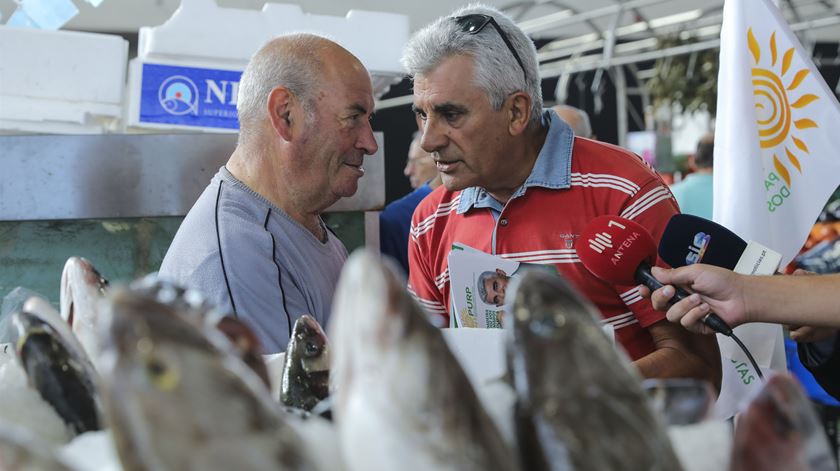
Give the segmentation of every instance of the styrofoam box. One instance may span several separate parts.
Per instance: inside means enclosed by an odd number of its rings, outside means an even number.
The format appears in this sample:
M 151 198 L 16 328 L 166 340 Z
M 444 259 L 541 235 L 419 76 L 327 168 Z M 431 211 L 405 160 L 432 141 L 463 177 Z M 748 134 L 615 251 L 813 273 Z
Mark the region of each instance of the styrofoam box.
M 50 31 L 0 26 L 0 122 L 0 129 L 10 130 L 21 129 L 31 131 L 58 132 L 64 131 L 102 132 L 97 118 L 116 119 L 120 117 L 124 90 L 128 43 L 121 37 L 112 35 L 63 31 Z

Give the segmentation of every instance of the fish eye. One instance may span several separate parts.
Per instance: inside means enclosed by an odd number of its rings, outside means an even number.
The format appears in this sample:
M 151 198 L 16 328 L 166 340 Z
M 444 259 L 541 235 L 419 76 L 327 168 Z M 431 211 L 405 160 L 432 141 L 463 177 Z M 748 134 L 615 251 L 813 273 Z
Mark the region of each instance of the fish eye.
M 318 354 L 320 350 L 318 346 L 315 344 L 311 342 L 306 342 L 305 347 L 305 355 L 308 356 L 314 356 Z
M 146 372 L 152 383 L 159 389 L 166 391 L 171 390 L 177 386 L 179 382 L 179 376 L 175 370 L 169 367 L 160 359 L 154 356 L 150 356 L 145 362 Z

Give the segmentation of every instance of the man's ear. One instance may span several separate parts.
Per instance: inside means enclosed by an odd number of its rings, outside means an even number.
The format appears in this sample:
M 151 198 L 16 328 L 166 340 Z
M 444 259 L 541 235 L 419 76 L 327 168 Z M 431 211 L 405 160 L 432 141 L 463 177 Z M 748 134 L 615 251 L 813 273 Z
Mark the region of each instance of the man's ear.
M 529 122 L 532 104 L 531 98 L 527 93 L 519 91 L 514 93 L 507 98 L 509 110 L 509 132 L 515 136 L 520 134 L 525 131 Z
M 496 271 L 497 274 L 501 276 L 506 276 L 506 272 L 500 268 L 497 268 Z
M 273 89 L 269 94 L 267 101 L 267 113 L 273 129 L 282 138 L 287 141 L 291 140 L 295 112 L 296 110 L 296 101 L 294 96 L 286 87 L 278 86 Z

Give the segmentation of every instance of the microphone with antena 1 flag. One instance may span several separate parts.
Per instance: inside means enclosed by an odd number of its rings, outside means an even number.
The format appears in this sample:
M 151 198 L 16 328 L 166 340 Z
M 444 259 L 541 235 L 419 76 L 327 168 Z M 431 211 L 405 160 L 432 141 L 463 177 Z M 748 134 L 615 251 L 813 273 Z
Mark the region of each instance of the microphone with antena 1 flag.
M 651 273 L 651 267 L 656 260 L 657 248 L 654 239 L 642 226 L 631 220 L 617 216 L 608 215 L 594 218 L 581 233 L 577 253 L 584 267 L 594 275 L 606 282 L 619 285 L 643 284 L 653 291 L 664 286 Z M 740 346 L 752 365 L 759 378 L 763 377 L 760 369 L 753 359 L 751 354 L 724 321 L 714 313 L 710 313 L 701 321 L 714 331 L 731 338 Z M 674 303 L 690 295 L 676 286 Z

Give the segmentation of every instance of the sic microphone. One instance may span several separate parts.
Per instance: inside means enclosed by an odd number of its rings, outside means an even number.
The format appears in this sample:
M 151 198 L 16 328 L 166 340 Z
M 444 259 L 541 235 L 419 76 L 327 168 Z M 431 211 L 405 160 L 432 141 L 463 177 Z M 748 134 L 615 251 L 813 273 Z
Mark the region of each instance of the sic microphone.
M 726 227 L 704 218 L 685 214 L 675 214 L 669 221 L 661 238 L 658 251 L 661 258 L 672 267 L 679 267 L 696 263 L 702 263 L 725 268 L 741 274 L 771 275 L 777 270 L 781 261 L 781 254 L 753 241 L 747 242 Z
M 607 216 L 594 218 L 581 233 L 577 246 L 577 253 L 585 268 L 595 276 L 608 283 L 622 285 L 642 284 L 653 291 L 664 286 L 651 273 L 651 267 L 655 262 L 657 250 L 653 237 L 636 222 L 616 216 Z M 732 336 L 732 329 L 716 314 L 710 313 L 701 321 L 714 331 L 727 336 Z M 678 301 L 690 295 L 676 286 L 673 301 Z
M 679 267 L 696 263 L 701 263 L 726 268 L 730 270 L 734 269 L 747 247 L 747 242 L 725 227 L 703 218 L 685 214 L 675 214 L 669 221 L 663 233 L 659 243 L 658 252 L 661 258 L 669 265 L 673 267 Z

